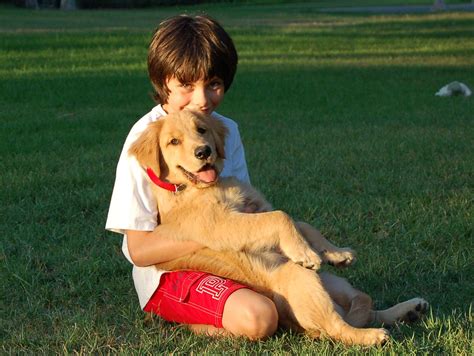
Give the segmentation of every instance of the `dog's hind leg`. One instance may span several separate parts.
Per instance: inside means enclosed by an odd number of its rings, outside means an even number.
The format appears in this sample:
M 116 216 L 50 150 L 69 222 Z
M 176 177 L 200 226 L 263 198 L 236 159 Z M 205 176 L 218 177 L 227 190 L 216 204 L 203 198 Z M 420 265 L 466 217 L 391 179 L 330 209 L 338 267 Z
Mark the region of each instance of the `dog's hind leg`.
M 339 267 L 345 267 L 353 264 L 356 260 L 356 253 L 351 249 L 346 247 L 340 248 L 334 245 L 325 238 L 319 231 L 309 224 L 304 222 L 297 222 L 296 225 L 298 229 L 312 248 L 319 254 L 324 262 Z
M 364 327 L 371 323 L 372 319 L 372 298 L 368 295 L 354 288 L 346 279 L 324 272 L 319 274 L 321 280 L 325 289 L 329 294 L 334 302 L 342 308 L 344 312 L 340 313 L 346 322 L 355 327 Z
M 335 303 L 342 307 L 344 311 L 341 314 L 346 322 L 355 327 L 363 327 L 373 323 L 381 323 L 385 325 L 392 325 L 398 321 L 409 322 L 413 322 L 419 320 L 426 312 L 429 306 L 427 302 L 420 298 L 415 298 L 398 304 L 388 309 L 379 311 L 373 310 L 372 298 L 366 294 L 356 289 L 345 279 L 328 273 L 322 272 L 320 276 L 322 283 Z
M 322 335 L 348 344 L 371 345 L 376 345 L 384 343 L 389 337 L 388 331 L 384 329 L 366 329 L 353 327 L 346 322 L 337 311 L 333 301 L 323 285 L 317 274 L 292 263 L 287 263 L 272 273 L 272 279 L 276 286 L 274 291 L 277 296 L 276 303 L 280 315 L 293 317 L 295 320 L 295 324 L 299 325 L 309 335 L 315 337 Z
M 406 322 L 414 322 L 420 319 L 427 312 L 429 307 L 429 303 L 425 300 L 421 298 L 414 298 L 407 301 L 397 304 L 390 308 L 384 310 L 372 311 L 371 314 L 371 321 L 388 325 L 392 325 L 399 321 Z

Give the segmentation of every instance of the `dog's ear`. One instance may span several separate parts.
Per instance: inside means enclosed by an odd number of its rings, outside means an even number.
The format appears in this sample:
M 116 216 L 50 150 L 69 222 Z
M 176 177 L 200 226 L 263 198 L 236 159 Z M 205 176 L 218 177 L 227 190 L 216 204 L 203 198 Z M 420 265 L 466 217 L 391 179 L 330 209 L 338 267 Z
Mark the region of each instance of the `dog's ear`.
M 208 119 L 211 130 L 216 144 L 216 148 L 217 154 L 220 158 L 225 159 L 225 139 L 228 134 L 228 130 L 222 121 L 216 118 L 210 118 Z
M 131 155 L 135 156 L 138 161 L 143 168 L 151 168 L 159 177 L 160 171 L 160 156 L 159 137 L 163 123 L 162 119 L 149 124 L 148 126 L 139 137 L 131 146 L 128 152 Z

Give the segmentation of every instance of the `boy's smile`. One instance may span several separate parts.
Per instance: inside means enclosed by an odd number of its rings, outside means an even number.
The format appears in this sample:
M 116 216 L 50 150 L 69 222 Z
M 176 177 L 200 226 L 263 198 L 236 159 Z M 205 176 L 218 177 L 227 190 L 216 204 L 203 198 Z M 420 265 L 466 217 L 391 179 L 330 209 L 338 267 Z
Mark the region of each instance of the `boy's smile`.
M 183 83 L 173 76 L 165 82 L 169 91 L 167 102 L 163 105 L 163 109 L 169 114 L 178 112 L 184 109 L 195 111 L 209 115 L 215 110 L 223 99 L 225 90 L 223 80 L 217 77 L 215 77 L 209 80 L 200 80 L 190 83 Z

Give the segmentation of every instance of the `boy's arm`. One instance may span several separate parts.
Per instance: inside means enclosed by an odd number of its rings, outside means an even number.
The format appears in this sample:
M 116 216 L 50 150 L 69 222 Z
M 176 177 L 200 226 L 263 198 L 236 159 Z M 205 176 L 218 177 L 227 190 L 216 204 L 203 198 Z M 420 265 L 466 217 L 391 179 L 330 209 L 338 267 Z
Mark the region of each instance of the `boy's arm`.
M 148 266 L 155 264 L 169 261 L 183 256 L 203 248 L 205 246 L 193 241 L 178 241 L 168 238 L 160 233 L 160 224 L 152 231 L 126 230 L 128 247 L 130 256 L 134 264 L 141 267 Z

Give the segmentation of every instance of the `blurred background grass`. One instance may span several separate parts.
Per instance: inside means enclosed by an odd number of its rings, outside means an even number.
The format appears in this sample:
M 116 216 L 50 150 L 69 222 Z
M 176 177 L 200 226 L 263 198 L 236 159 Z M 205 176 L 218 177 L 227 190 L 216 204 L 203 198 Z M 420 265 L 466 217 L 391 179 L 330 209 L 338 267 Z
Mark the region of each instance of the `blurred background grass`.
M 0 346 L 2 351 L 17 353 L 105 352 L 290 353 L 355 353 L 363 350 L 282 332 L 263 344 L 238 340 L 195 337 L 183 329 L 157 320 L 145 321 L 134 292 L 128 264 L 120 253 L 121 237 L 103 231 L 119 153 L 130 126 L 153 106 L 146 71 L 146 54 L 149 38 L 160 20 L 173 14 L 206 12 L 220 20 L 233 37 L 241 56 L 237 78 L 219 111 L 239 122 L 252 180 L 276 206 L 317 226 L 337 244 L 356 248 L 360 262 L 350 270 L 338 272 L 372 295 L 379 308 L 418 295 L 432 302 L 430 318 L 415 327 L 400 326 L 391 331 L 395 339 L 383 349 L 364 349 L 364 353 L 431 353 L 468 354 L 472 351 L 473 241 L 473 100 L 465 97 L 440 98 L 433 95 L 442 86 L 456 79 L 474 87 L 474 13 L 442 12 L 419 14 L 320 14 L 324 2 L 293 4 L 224 4 L 132 10 L 108 10 L 67 12 L 26 10 L 0 6 L 0 196 Z

